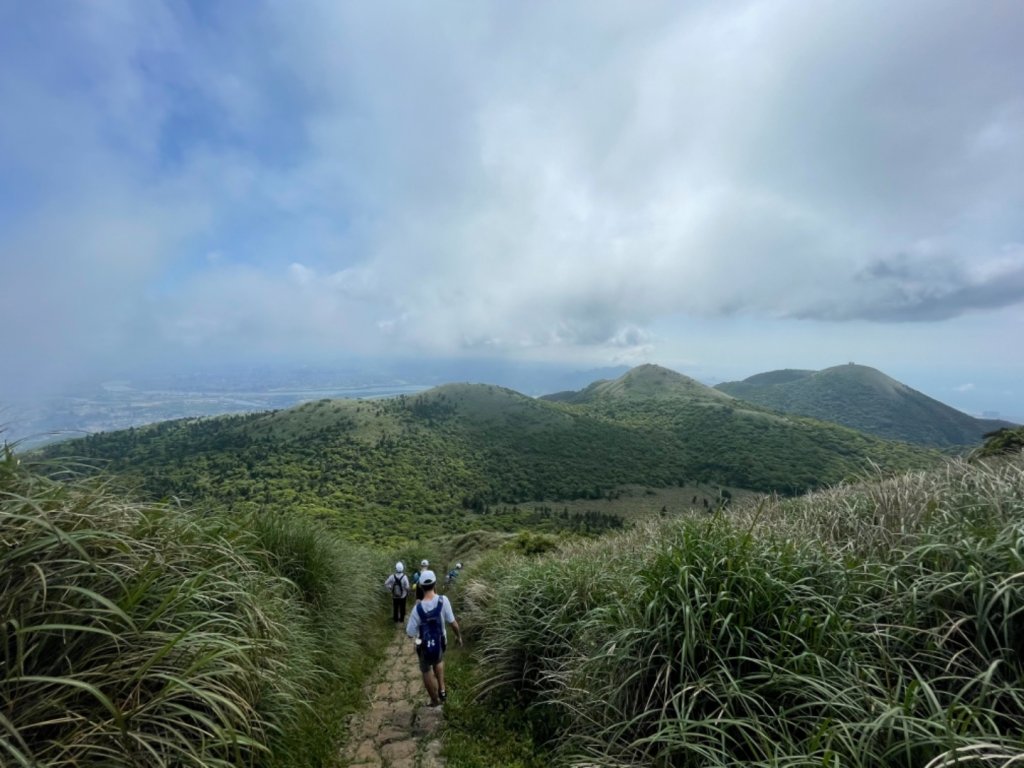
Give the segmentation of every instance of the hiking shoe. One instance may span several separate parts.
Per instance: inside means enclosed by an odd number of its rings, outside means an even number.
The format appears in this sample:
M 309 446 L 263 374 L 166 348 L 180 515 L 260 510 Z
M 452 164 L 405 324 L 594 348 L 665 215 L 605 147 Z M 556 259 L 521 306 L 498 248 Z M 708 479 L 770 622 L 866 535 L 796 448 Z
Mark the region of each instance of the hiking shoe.
M 447 699 L 447 694 L 446 690 L 441 690 L 439 694 L 440 701 L 441 703 L 445 703 Z

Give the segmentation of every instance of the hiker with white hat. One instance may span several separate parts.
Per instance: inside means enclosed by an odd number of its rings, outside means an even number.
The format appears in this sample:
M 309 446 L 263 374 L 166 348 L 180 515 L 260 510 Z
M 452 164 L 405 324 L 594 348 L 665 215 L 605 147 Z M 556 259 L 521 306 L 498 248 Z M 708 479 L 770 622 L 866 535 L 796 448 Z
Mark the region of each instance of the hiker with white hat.
M 404 564 L 400 561 L 395 564 L 395 571 L 384 581 L 384 587 L 391 593 L 393 600 L 393 619 L 395 623 L 404 623 L 406 614 L 407 597 L 410 591 L 410 582 L 404 571 Z
M 420 585 L 424 591 L 424 595 L 411 612 L 405 631 L 409 637 L 415 638 L 419 665 L 425 687 L 429 696 L 429 706 L 435 707 L 445 702 L 447 698 L 444 675 L 444 654 L 447 644 L 446 625 L 450 624 L 455 632 L 460 647 L 464 644 L 460 627 L 455 618 L 450 600 L 435 593 L 436 577 L 433 571 L 426 570 L 420 573 Z

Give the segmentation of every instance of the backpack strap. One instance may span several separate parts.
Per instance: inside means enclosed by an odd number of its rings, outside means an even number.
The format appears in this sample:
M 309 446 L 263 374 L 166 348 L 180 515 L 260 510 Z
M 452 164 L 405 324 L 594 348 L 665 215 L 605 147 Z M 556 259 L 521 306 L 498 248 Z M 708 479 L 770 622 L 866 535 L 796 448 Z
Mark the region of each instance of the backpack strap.
M 416 610 L 420 618 L 421 623 L 433 617 L 427 615 L 427 612 L 423 605 L 422 601 L 416 603 Z M 436 617 L 444 619 L 443 618 L 444 595 L 439 595 L 439 601 L 437 606 L 431 610 L 432 614 L 436 612 Z

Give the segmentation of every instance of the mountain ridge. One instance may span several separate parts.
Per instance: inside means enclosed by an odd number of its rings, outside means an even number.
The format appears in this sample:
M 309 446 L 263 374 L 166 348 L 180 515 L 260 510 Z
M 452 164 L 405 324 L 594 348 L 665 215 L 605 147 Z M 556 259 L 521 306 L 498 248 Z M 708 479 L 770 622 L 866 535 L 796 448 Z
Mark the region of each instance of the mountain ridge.
M 661 488 L 715 485 L 743 490 L 793 494 L 860 475 L 875 465 L 892 470 L 930 466 L 938 456 L 926 450 L 884 441 L 834 424 L 779 413 L 735 399 L 667 369 L 651 366 L 632 371 L 614 381 L 592 384 L 585 402 L 553 402 L 487 384 L 446 384 L 421 393 L 384 400 L 320 400 L 285 410 L 238 416 L 180 420 L 74 440 L 43 449 L 43 456 L 92 462 L 138 487 L 147 498 L 184 498 L 236 511 L 287 510 L 346 521 L 355 533 L 371 539 L 386 539 L 397 526 L 410 532 L 443 519 L 447 529 L 458 532 L 485 526 L 504 531 L 514 522 L 494 513 L 502 505 L 539 503 L 548 500 L 594 499 L 631 485 Z
M 783 412 L 830 421 L 887 439 L 946 449 L 955 449 L 980 444 L 986 434 L 1003 427 L 1012 426 L 1010 422 L 975 418 L 922 393 L 870 366 L 849 363 L 816 371 L 789 369 L 760 373 L 738 382 L 726 382 L 716 385 L 715 389 L 735 397 Z

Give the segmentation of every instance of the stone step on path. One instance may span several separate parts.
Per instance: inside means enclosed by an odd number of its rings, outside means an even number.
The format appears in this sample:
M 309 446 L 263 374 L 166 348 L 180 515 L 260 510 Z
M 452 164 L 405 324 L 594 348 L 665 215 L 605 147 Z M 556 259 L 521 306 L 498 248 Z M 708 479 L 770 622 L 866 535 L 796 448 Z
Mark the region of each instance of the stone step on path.
M 442 720 L 442 707 L 429 707 L 412 641 L 404 634 L 404 625 L 396 625 L 394 637 L 386 649 L 381 668 L 366 691 L 370 704 L 365 711 L 356 716 L 351 724 L 351 738 L 344 756 L 351 768 L 442 768 L 446 764 L 440 755 L 442 745 L 439 732 Z

